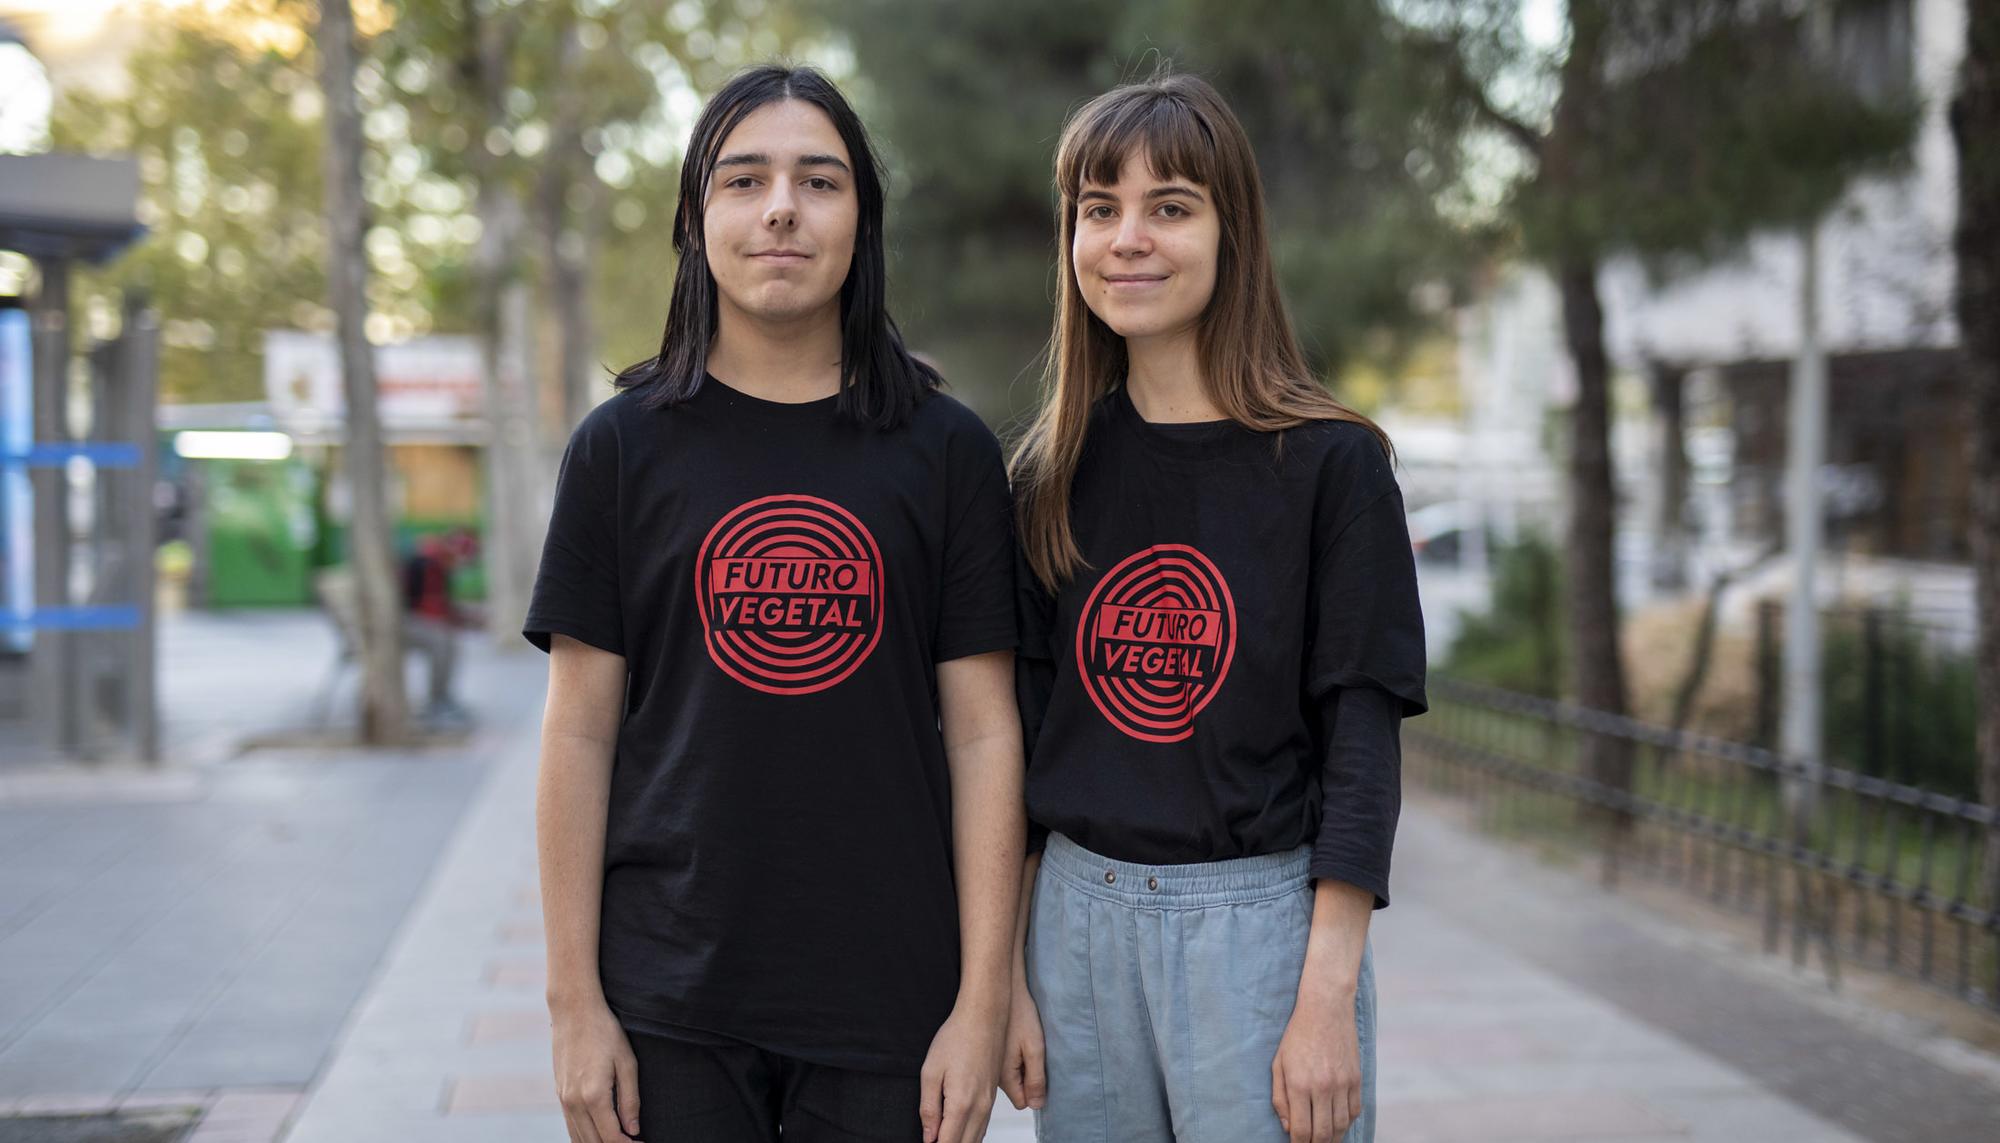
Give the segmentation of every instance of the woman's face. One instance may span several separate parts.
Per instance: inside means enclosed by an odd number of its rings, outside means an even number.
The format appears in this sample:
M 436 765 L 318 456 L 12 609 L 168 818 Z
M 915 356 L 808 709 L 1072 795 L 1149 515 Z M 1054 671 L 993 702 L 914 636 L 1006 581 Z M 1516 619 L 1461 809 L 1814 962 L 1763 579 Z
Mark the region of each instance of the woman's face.
M 1079 189 L 1071 257 L 1077 284 L 1089 309 L 1114 332 L 1128 339 L 1173 336 L 1192 331 L 1206 307 L 1216 285 L 1220 222 L 1207 188 L 1183 179 L 1164 180 L 1154 174 L 1145 155 L 1135 152 L 1124 160 L 1115 185 L 1085 181 Z

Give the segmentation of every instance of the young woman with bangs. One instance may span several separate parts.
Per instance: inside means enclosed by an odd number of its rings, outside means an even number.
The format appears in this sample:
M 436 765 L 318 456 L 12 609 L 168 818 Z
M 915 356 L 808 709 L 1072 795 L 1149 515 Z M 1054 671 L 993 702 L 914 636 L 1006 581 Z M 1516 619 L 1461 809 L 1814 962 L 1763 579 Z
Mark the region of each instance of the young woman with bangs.
M 1306 365 L 1275 282 L 1255 159 L 1240 123 L 1210 85 L 1186 75 L 1115 88 L 1078 110 L 1063 131 L 1056 162 L 1061 277 L 1044 402 L 1011 464 L 1021 553 L 1017 685 L 1028 752 L 1029 845 L 1003 1088 L 1017 1106 L 1035 1106 L 1041 1139 L 1061 1141 L 1373 1140 L 1374 998 L 1368 919 L 1389 901 L 1388 870 L 1400 798 L 1399 720 L 1425 709 L 1423 633 L 1404 511 L 1385 434 L 1325 391 Z

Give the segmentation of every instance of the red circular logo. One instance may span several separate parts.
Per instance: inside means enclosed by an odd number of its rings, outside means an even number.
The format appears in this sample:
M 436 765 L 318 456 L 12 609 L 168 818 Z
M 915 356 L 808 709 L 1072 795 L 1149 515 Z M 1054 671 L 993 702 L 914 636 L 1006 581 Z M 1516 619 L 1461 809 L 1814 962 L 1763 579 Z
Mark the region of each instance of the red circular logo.
M 746 502 L 723 516 L 706 534 L 696 562 L 697 593 L 708 653 L 719 668 L 742 684 L 772 694 L 805 694 L 827 689 L 846 679 L 870 655 L 880 638 L 883 606 L 883 561 L 873 536 L 851 513 L 831 501 L 803 495 L 774 495 Z
M 1236 619 L 1232 596 L 1222 575 L 1207 557 L 1187 545 L 1156 545 L 1126 557 L 1102 577 L 1085 603 L 1077 631 L 1076 654 L 1079 677 L 1092 702 L 1114 726 L 1135 739 L 1161 743 L 1183 740 L 1192 733 L 1194 716 L 1213 698 L 1227 674 L 1233 657 Z

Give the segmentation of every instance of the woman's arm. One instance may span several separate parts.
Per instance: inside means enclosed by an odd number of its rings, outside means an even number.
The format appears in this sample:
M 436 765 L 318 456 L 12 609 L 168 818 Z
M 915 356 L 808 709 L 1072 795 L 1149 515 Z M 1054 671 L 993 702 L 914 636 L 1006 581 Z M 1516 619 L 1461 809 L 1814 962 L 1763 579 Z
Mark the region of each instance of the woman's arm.
M 954 860 L 961 931 L 961 981 L 955 1009 L 934 1040 L 923 1069 L 920 1114 L 927 1143 L 960 1143 L 982 1137 L 992 1105 L 1009 1005 L 1013 938 L 1017 923 L 1017 892 L 1025 829 L 1020 725 L 1012 693 L 1012 652 L 992 652 L 939 663 L 940 722 L 951 776 Z
M 1338 1140 L 1360 1112 L 1362 1079 L 1356 1019 L 1357 980 L 1375 898 L 1371 891 L 1339 881 L 1321 880 L 1317 883 L 1310 935 L 1295 1008 L 1273 1064 L 1273 1104 L 1282 1125 L 1295 1142 Z
M 1387 900 L 1390 858 L 1400 806 L 1400 699 L 1375 687 L 1351 687 L 1332 690 L 1319 700 L 1319 740 L 1324 746 L 1321 824 L 1310 867 L 1317 881 L 1312 922 L 1296 1006 L 1273 1066 L 1273 1105 L 1294 1140 L 1336 1139 L 1361 1111 L 1361 1070 L 1355 1011 L 1360 967 L 1373 909 Z
M 1038 1010 L 1028 989 L 1025 961 L 1026 941 L 1041 853 L 1037 850 L 1026 855 L 1023 865 L 1017 921 L 1014 934 L 1013 967 L 1008 1029 L 1000 1082 L 1001 1087 L 1017 1110 L 1044 1107 L 1046 1099 L 1045 1045 Z
M 557 1087 L 572 1143 L 613 1143 L 640 1132 L 636 1062 L 627 1039 L 605 1000 L 598 969 L 600 913 L 610 783 L 627 682 L 625 658 L 559 633 L 551 637 L 550 680 L 543 724 L 537 798 L 537 835 L 548 966 L 547 998 L 552 1024 Z
M 1000 1084 L 1016 1109 L 1042 1108 L 1046 1099 L 1045 1045 L 1038 1010 L 1027 987 L 1025 952 L 1035 884 L 1047 831 L 1029 822 L 1013 944 L 1011 1000 Z M 1021 727 L 1024 759 L 1033 753 L 1051 700 L 1056 673 L 1054 663 L 1045 656 L 1048 626 L 1053 622 L 1053 602 L 1037 582 L 1017 550 L 1017 615 L 1023 630 L 1022 646 L 1015 659 L 1014 686 Z

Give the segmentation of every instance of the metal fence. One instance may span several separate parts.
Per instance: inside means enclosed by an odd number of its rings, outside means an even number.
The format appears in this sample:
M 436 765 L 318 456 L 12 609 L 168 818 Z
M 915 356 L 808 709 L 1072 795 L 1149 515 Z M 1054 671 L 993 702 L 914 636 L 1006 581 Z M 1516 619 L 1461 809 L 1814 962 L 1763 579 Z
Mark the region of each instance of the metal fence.
M 1962 797 L 1975 797 L 1978 789 L 1976 756 L 1977 687 L 1972 642 L 1975 628 L 1965 616 L 1922 612 L 1905 607 L 1839 607 L 1821 610 L 1822 731 L 1829 763 L 1873 776 Z M 1754 743 L 1771 748 L 1778 744 L 1784 651 L 1782 601 L 1767 598 L 1758 604 L 1754 643 L 1755 715 Z
M 1887 968 L 1987 1008 L 2000 1009 L 2000 916 L 1986 871 L 1986 847 L 2000 845 L 2000 812 L 1971 802 L 1839 768 L 1811 767 L 1753 746 L 1674 731 L 1553 701 L 1434 676 L 1430 687 L 1432 713 L 1405 728 L 1406 766 L 1417 782 L 1473 801 L 1486 825 L 1498 832 L 1599 851 L 1608 883 L 1626 871 L 1647 875 L 1733 910 L 1761 916 L 1766 953 L 1788 948 L 1796 964 L 1817 958 L 1836 985 L 1843 961 Z

